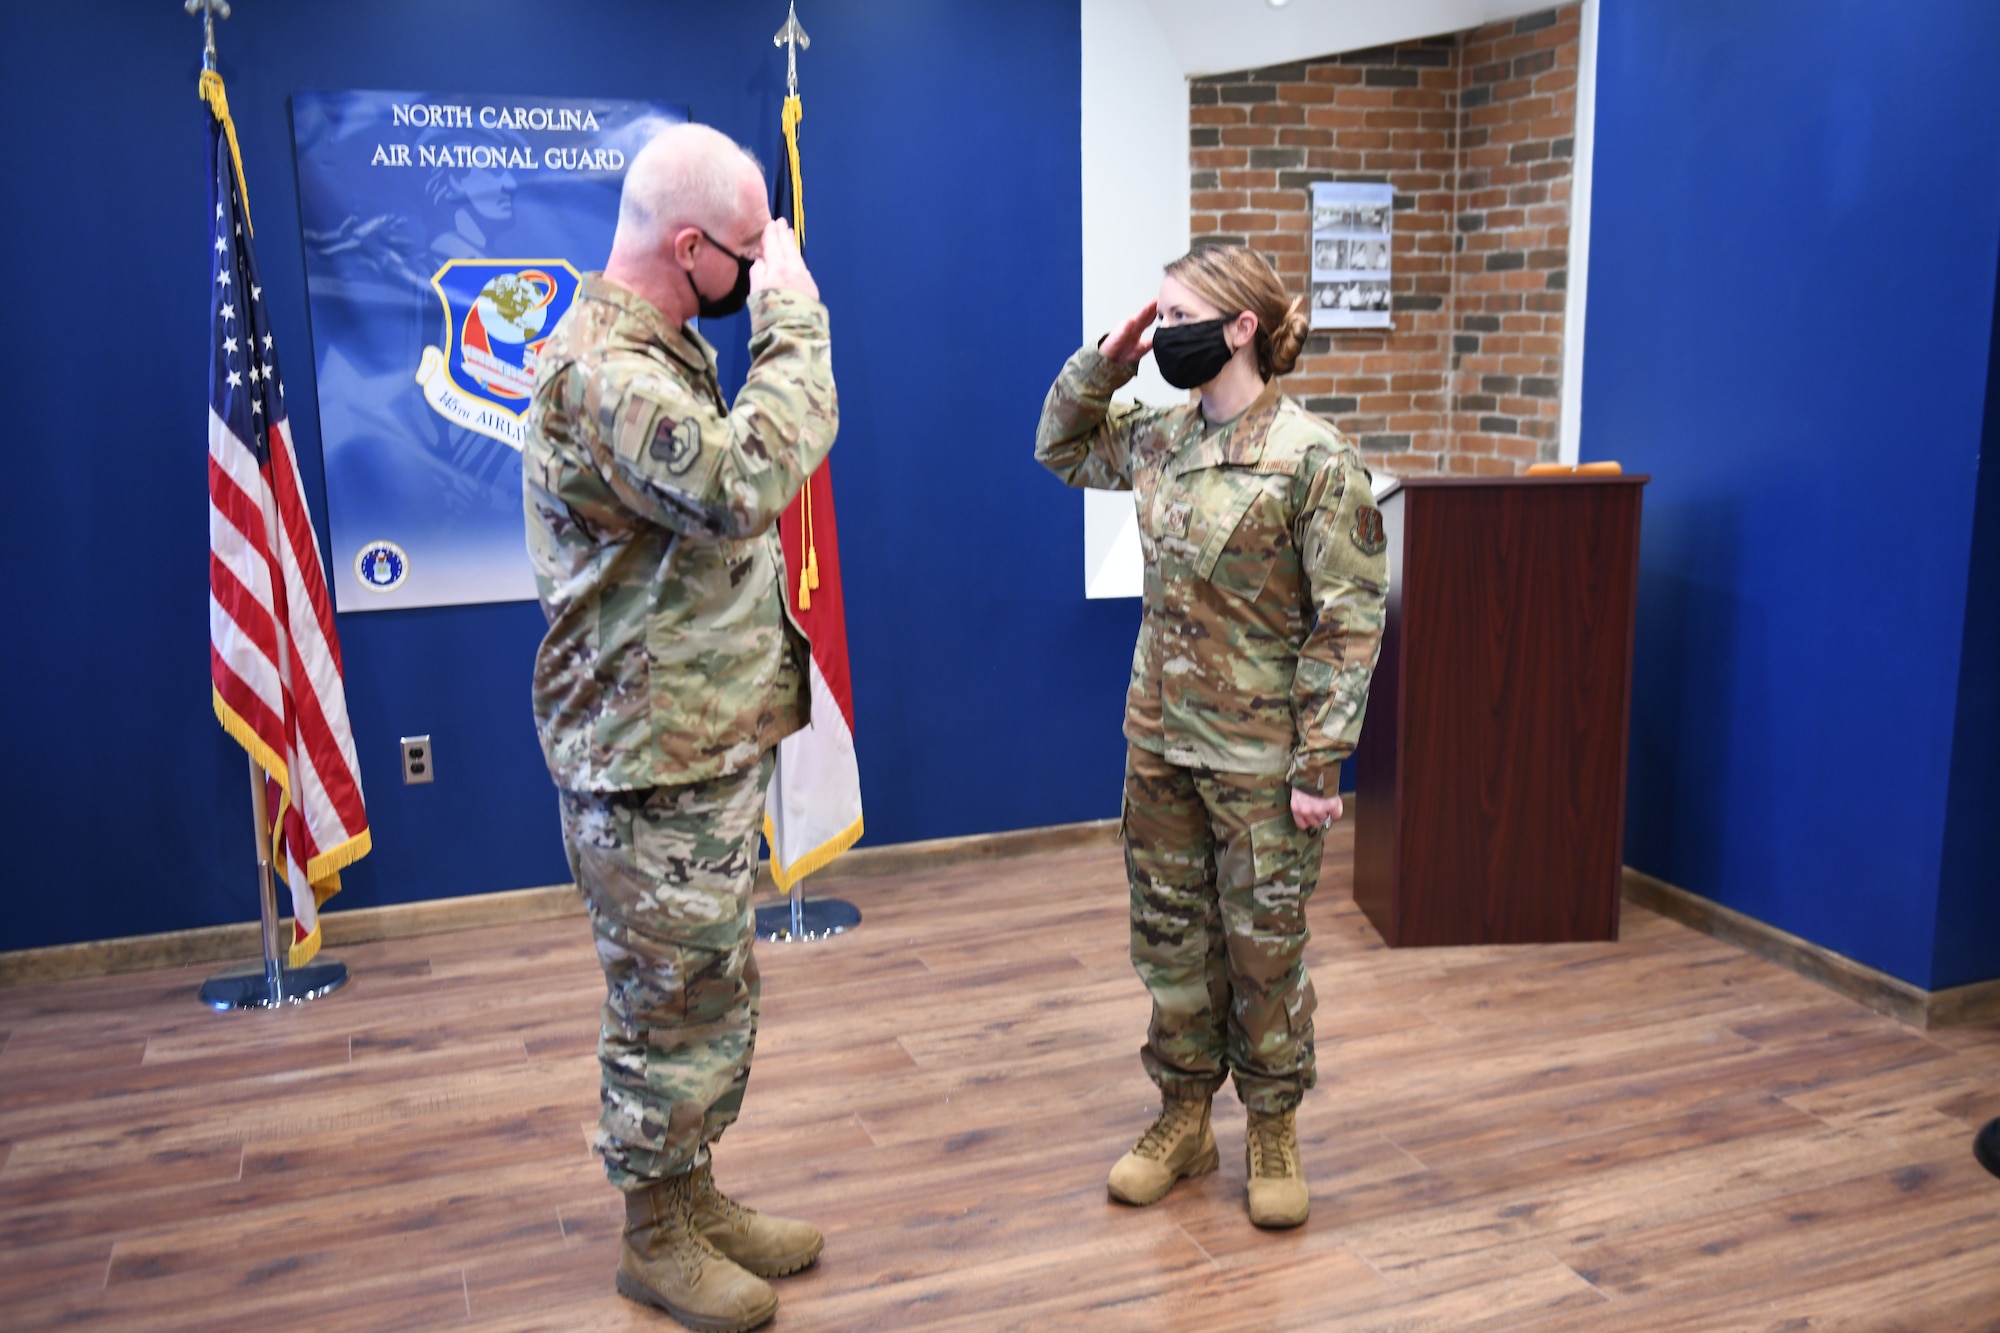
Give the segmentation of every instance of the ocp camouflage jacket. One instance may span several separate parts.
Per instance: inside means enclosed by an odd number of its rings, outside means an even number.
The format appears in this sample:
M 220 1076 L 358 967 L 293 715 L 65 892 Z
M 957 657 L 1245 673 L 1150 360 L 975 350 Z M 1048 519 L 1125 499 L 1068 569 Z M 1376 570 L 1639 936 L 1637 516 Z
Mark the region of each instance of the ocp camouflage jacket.
M 1109 402 L 1136 371 L 1085 347 L 1070 359 L 1047 395 L 1037 435 L 1036 458 L 1072 486 L 1134 491 L 1145 563 L 1144 608 L 1128 692 L 1125 733 L 1131 742 L 1176 764 L 1227 772 L 1284 774 L 1295 788 L 1330 793 L 1337 784 L 1337 766 L 1355 747 L 1380 646 L 1388 576 L 1385 538 L 1365 467 L 1348 440 L 1270 385 L 1236 422 L 1206 437 L 1199 402 L 1166 409 Z
M 826 308 L 800 293 L 764 290 L 750 297 L 753 365 L 732 409 L 721 398 L 713 348 L 692 329 L 673 325 L 644 298 L 592 273 L 540 353 L 522 463 L 528 546 L 549 628 L 535 658 L 533 704 L 541 744 L 557 786 L 582 791 L 624 790 L 701 781 L 741 771 L 809 719 L 805 638 L 786 610 L 784 565 L 776 521 L 833 444 L 838 423 Z

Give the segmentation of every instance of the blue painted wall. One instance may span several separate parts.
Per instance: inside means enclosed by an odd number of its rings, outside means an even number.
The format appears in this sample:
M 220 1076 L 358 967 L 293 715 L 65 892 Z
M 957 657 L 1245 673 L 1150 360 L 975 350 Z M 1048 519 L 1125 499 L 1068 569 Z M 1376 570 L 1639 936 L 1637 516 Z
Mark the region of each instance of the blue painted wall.
M 2000 513 L 1979 498 L 1982 421 L 1987 408 L 2000 212 L 2000 101 L 1992 96 L 2000 7 L 1978 0 L 1909 5 L 1887 0 L 1690 0 L 1645 5 L 1613 1 L 1602 6 L 1582 451 L 1648 473 L 1626 858 L 1632 865 L 1924 987 L 2000 975 L 1990 859 L 1972 828 L 1992 811 L 1993 555 L 1973 556 L 1976 508 L 1990 548 Z M 1947 806 L 1967 796 L 1955 821 L 1957 858 L 1946 871 Z
M 1078 7 L 1075 0 L 817 0 L 802 17 L 814 41 L 802 64 L 810 258 L 832 312 L 844 424 L 834 458 L 870 841 L 898 841 L 1112 815 L 1124 748 L 1117 729 L 1137 607 L 1081 599 L 1078 502 L 1030 462 L 1033 426 L 1047 382 L 1073 347 L 1079 301 Z M 164 0 L 98 0 L 13 15 L 18 59 L 0 91 L 14 194 L 0 224 L 12 275 L 0 349 L 16 378 L 4 564 L 17 572 L 3 671 L 7 890 L 0 898 L 0 950 L 203 925 L 255 915 L 245 765 L 209 713 L 206 654 L 204 113 L 194 94 L 200 26 Z M 218 30 L 223 70 L 240 130 L 261 262 L 315 518 L 325 528 L 287 103 L 293 89 L 432 87 L 675 100 L 773 160 L 784 60 L 771 44 L 784 1 L 529 0 L 246 0 Z M 552 787 L 531 732 L 527 679 L 542 617 L 525 603 L 341 617 L 350 702 L 376 843 L 335 906 L 354 907 L 563 881 Z M 396 738 L 418 731 L 434 736 L 440 778 L 429 788 L 400 785 Z M 742 317 L 708 329 L 733 380 L 745 371 Z

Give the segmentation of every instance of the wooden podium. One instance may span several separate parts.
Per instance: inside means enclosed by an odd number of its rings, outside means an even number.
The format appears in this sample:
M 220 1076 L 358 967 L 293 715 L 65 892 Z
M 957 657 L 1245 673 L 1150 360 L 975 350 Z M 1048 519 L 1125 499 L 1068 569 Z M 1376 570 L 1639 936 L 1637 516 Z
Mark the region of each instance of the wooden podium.
M 1629 704 L 1643 476 L 1596 476 L 1404 479 L 1380 499 L 1392 569 L 1386 631 L 1358 750 L 1354 897 L 1391 947 L 1616 939 L 1618 929 Z

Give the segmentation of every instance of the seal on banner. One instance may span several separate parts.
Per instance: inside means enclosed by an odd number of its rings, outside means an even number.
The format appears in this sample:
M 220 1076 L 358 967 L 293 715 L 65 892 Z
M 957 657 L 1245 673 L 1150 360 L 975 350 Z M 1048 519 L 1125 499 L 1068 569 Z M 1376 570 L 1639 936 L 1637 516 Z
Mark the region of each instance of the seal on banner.
M 424 348 L 416 375 L 429 406 L 450 422 L 519 449 L 541 347 L 574 299 L 580 275 L 562 259 L 451 259 L 439 269 L 431 281 L 444 307 L 446 335 L 443 345 Z
M 369 590 L 380 593 L 389 593 L 399 588 L 407 579 L 410 567 L 407 553 L 396 543 L 384 540 L 376 540 L 363 545 L 355 557 L 354 568 L 357 579 Z

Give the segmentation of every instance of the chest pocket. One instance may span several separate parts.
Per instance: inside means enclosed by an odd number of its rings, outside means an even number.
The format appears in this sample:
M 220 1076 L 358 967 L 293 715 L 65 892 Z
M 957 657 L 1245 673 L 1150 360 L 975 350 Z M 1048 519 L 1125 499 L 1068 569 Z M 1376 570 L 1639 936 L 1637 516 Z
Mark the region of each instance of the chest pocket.
M 1282 475 L 1219 467 L 1206 472 L 1195 481 L 1194 521 L 1203 531 L 1190 533 L 1190 538 L 1201 543 L 1193 566 L 1196 576 L 1245 600 L 1254 602 L 1262 591 L 1285 543 L 1289 542 L 1277 489 L 1287 481 Z

